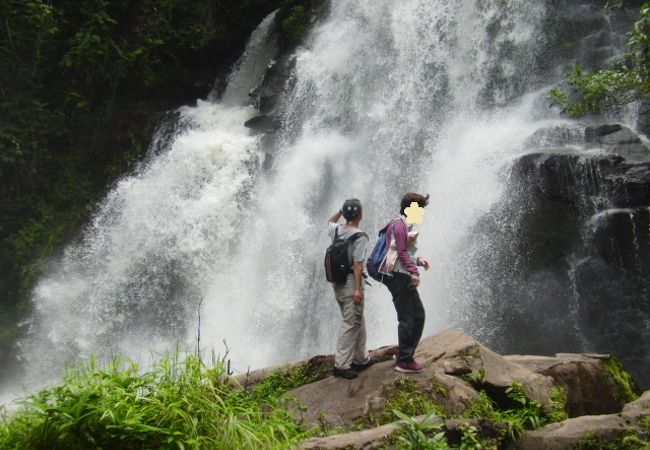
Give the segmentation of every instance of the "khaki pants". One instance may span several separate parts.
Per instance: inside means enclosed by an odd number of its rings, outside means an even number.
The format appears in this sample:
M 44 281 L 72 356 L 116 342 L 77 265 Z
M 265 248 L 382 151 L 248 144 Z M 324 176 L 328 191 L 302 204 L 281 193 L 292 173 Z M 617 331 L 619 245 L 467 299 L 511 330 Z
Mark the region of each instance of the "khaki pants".
M 368 358 L 366 350 L 366 333 L 365 320 L 363 315 L 364 305 L 363 301 L 359 304 L 354 304 L 354 288 L 346 286 L 336 286 L 335 284 L 334 289 L 336 299 L 341 311 L 342 319 L 335 358 L 335 367 L 342 370 L 350 368 L 350 363 L 361 364 L 366 363 Z

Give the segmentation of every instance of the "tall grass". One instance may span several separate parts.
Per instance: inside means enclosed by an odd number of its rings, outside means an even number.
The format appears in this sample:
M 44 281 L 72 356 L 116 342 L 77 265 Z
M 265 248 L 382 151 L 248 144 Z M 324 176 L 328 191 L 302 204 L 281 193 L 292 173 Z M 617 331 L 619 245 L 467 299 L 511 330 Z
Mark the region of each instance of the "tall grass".
M 248 393 L 228 383 L 228 376 L 221 362 L 213 362 L 209 368 L 199 356 L 190 356 L 183 359 L 164 359 L 149 372 L 141 373 L 136 362 L 116 360 L 101 368 L 94 360 L 69 372 L 57 387 L 43 389 L 21 401 L 17 411 L 0 419 L 0 449 L 207 449 L 279 449 L 292 447 L 309 433 L 301 428 L 285 405 L 278 406 L 280 397 L 291 388 L 301 383 L 293 374 L 293 382 L 287 384 L 284 374 L 275 374 Z

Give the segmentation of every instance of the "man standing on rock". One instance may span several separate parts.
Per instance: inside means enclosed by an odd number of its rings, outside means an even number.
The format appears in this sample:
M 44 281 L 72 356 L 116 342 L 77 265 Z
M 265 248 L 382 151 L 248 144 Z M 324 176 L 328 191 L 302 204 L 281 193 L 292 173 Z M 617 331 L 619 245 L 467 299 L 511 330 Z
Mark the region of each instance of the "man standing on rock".
M 366 250 L 369 240 L 367 234 L 358 228 L 362 217 L 362 205 L 358 199 L 350 199 L 345 201 L 341 209 L 330 217 L 328 221 L 328 233 L 333 242 L 337 237 L 348 243 L 348 257 L 352 265 L 352 273 L 348 273 L 345 284 L 333 284 L 334 293 L 342 315 L 342 323 L 340 329 L 333 372 L 334 376 L 350 379 L 357 377 L 359 372 L 366 369 L 376 362 L 369 357 L 366 350 L 366 331 L 364 315 L 364 290 L 363 279 Z M 342 215 L 347 222 L 342 225 L 337 223 Z
M 392 268 L 382 267 L 382 272 L 389 272 L 391 276 L 384 277 L 383 282 L 388 288 L 391 293 L 398 320 L 398 340 L 399 348 L 396 357 L 396 370 L 400 372 L 415 373 L 422 371 L 425 367 L 416 361 L 413 357 L 422 335 L 425 319 L 425 312 L 417 288 L 420 282 L 418 265 L 428 270 L 430 264 L 427 260 L 414 256 L 416 250 L 415 243 L 416 236 L 410 239 L 409 232 L 411 227 L 407 223 L 420 223 L 423 213 L 423 209 L 428 203 L 429 195 L 424 196 L 416 193 L 408 193 L 402 197 L 399 216 L 388 225 L 386 231 L 386 243 L 389 248 L 394 238 L 397 258 Z

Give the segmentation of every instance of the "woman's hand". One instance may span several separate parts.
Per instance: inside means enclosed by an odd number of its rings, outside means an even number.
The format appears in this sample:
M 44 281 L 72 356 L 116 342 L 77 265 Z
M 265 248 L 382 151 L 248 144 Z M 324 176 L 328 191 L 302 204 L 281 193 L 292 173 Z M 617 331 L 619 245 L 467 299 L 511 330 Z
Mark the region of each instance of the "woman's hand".
M 420 279 L 418 275 L 411 275 L 411 284 L 416 288 L 418 287 L 420 283 Z
M 430 265 L 429 261 L 423 258 L 420 258 L 420 264 L 427 272 L 429 269 Z

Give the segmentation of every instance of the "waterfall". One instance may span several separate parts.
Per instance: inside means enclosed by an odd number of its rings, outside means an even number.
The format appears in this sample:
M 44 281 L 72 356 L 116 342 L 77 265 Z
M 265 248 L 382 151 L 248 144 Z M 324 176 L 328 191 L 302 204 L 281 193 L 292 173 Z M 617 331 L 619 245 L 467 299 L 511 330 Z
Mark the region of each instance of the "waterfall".
M 561 122 L 544 100 L 550 85 L 562 76 L 557 64 L 543 69 L 545 2 L 485 0 L 356 0 L 333 0 L 327 17 L 312 28 L 303 45 L 296 50 L 291 82 L 281 100 L 281 128 L 270 145 L 242 125 L 257 114 L 246 98 L 278 50 L 272 31 L 273 16 L 268 17 L 251 36 L 246 52 L 229 78 L 225 93 L 180 109 L 174 134 L 156 140 L 169 143 L 111 190 L 77 243 L 71 243 L 40 279 L 34 291 L 29 334 L 20 343 L 27 379 L 36 384 L 60 376 L 63 366 L 96 353 L 105 359 L 120 353 L 139 359 L 173 350 L 177 343 L 192 349 L 201 313 L 201 347 L 224 351 L 224 339 L 235 370 L 294 360 L 313 354 L 333 352 L 339 314 L 331 288 L 326 282 L 321 262 L 327 245 L 326 220 L 349 197 L 361 198 L 365 209 L 361 226 L 371 236 L 397 213 L 401 194 L 412 191 L 432 194 L 419 240 L 419 254 L 431 260 L 432 268 L 422 276 L 421 296 L 427 312 L 425 334 L 461 323 L 466 312 L 458 299 L 458 286 L 465 282 L 455 269 L 461 264 L 458 254 L 473 226 L 504 194 L 504 168 L 512 158 L 525 152 L 524 140 L 542 125 Z M 369 347 L 396 343 L 396 318 L 387 288 L 376 284 L 365 294 Z

